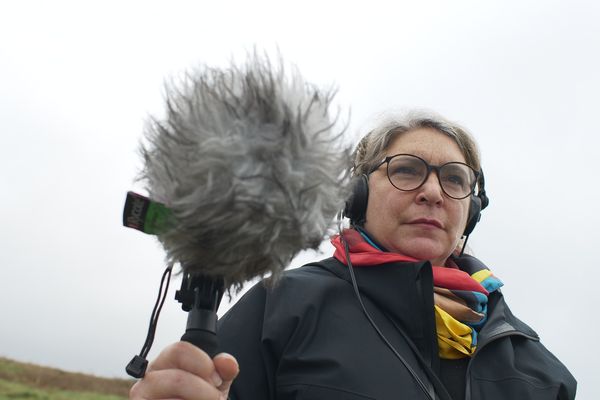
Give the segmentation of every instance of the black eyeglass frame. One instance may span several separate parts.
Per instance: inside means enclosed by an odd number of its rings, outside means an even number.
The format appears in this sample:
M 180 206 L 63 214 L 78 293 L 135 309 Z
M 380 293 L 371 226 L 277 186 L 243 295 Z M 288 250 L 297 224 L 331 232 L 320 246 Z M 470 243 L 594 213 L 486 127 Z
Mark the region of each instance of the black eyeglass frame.
M 461 200 L 474 194 L 476 186 L 479 180 L 480 172 L 475 170 L 466 163 L 455 161 L 450 162 L 437 166 L 429 164 L 428 162 L 420 157 L 413 154 L 401 153 L 386 157 L 369 171 L 367 175 L 369 175 L 378 169 L 384 164 L 387 164 L 386 169 L 386 175 L 391 185 L 398 190 L 407 192 L 415 190 L 421 187 L 427 180 L 432 171 L 435 171 L 440 187 L 444 193 L 449 197 L 456 200 Z M 392 159 L 399 156 L 410 156 L 420 160 L 425 164 L 427 171 L 422 182 L 413 189 L 402 189 L 397 187 L 392 181 L 389 174 L 389 164 Z M 474 179 L 469 193 L 462 197 L 456 197 L 448 194 L 444 187 L 440 178 L 440 169 L 450 164 L 460 164 L 469 168 L 474 174 L 475 179 Z

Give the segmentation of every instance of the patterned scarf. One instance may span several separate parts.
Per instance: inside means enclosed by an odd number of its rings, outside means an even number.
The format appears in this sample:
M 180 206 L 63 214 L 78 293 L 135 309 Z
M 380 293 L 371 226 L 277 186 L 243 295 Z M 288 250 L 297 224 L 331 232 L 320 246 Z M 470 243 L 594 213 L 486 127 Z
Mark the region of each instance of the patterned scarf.
M 449 259 L 446 266 L 433 266 L 434 300 L 434 306 L 439 353 L 440 358 L 449 359 L 457 359 L 471 356 L 477 350 L 477 333 L 486 321 L 488 294 L 498 289 L 504 284 L 484 267 L 480 267 L 473 271 L 461 271 L 453 261 Z M 365 267 L 397 262 L 415 262 L 419 260 L 401 254 L 381 251 L 364 233 L 350 229 L 344 231 L 343 235 L 349 246 L 351 263 L 355 267 Z M 347 265 L 346 254 L 341 237 L 337 236 L 332 239 L 332 243 L 335 247 L 334 258 Z

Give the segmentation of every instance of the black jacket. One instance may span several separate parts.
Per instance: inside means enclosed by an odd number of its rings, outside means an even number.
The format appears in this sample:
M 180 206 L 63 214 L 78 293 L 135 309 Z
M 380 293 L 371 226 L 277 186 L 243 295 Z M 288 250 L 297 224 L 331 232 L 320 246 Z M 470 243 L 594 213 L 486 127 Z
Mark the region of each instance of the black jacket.
M 347 267 L 331 258 L 287 272 L 276 286 L 267 289 L 261 282 L 252 288 L 219 322 L 220 349 L 234 355 L 240 363 L 240 373 L 233 386 L 230 395 L 233 400 L 375 399 L 388 400 L 427 398 L 409 371 L 378 334 L 363 312 L 353 289 Z M 576 382 L 565 366 L 541 344 L 535 332 L 511 313 L 499 291 L 490 295 L 487 322 L 480 332 L 478 349 L 466 366 L 465 399 L 560 400 L 575 398 Z M 370 315 L 385 337 L 431 393 L 434 379 L 429 376 L 440 372 L 434 316 L 432 267 L 429 262 L 388 264 L 354 269 L 363 301 Z M 465 262 L 478 262 L 469 256 Z

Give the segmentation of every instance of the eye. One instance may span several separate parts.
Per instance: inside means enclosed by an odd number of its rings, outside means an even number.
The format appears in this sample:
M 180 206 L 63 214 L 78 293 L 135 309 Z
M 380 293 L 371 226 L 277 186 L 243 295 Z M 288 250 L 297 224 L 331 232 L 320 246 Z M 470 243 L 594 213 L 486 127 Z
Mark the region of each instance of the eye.
M 425 164 L 419 159 L 412 156 L 398 156 L 390 161 L 388 171 L 390 178 L 406 179 L 410 179 L 421 178 L 426 170 Z
M 465 187 L 465 181 L 464 177 L 457 175 L 448 175 L 443 177 L 444 181 L 450 184 L 463 187 L 464 185 Z
M 395 163 L 391 165 L 389 171 L 390 175 L 405 176 L 407 177 L 412 176 L 416 176 L 420 175 L 418 169 L 413 166 L 404 164 L 404 165 L 397 163 Z
M 471 177 L 470 170 L 467 166 L 460 164 L 447 164 L 442 167 L 441 173 L 441 177 L 443 184 L 448 185 L 459 188 L 468 188 L 472 181 Z

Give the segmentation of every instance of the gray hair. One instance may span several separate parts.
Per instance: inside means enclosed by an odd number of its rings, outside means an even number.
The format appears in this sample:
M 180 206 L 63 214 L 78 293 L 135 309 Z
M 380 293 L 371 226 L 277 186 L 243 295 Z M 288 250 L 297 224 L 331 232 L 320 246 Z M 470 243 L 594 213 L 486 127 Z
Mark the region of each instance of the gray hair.
M 431 128 L 447 135 L 455 141 L 465 158 L 467 164 L 477 171 L 481 170 L 479 150 L 472 136 L 462 127 L 455 123 L 448 120 L 441 116 L 431 112 L 419 111 L 411 111 L 406 113 L 388 116 L 373 129 L 361 139 L 354 152 L 353 176 L 358 176 L 369 173 L 382 159 L 385 151 L 398 135 L 421 128 Z

